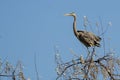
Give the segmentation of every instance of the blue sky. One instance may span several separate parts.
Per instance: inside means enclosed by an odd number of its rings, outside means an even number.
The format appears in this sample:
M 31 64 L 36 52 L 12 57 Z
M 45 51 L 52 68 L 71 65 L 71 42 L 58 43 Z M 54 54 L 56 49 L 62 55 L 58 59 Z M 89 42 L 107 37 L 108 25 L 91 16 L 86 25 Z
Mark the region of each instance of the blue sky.
M 71 49 L 76 53 L 79 55 L 84 55 L 83 53 L 85 52 L 83 46 L 74 36 L 72 29 L 72 23 L 73 19 L 70 17 L 65 17 L 64 14 L 67 13 L 72 12 L 76 12 L 77 16 L 78 16 L 77 21 L 77 29 L 84 29 L 83 26 L 83 16 L 87 16 L 88 18 L 91 22 L 92 22 L 93 26 L 97 20 L 99 23 L 99 17 L 101 17 L 103 23 L 103 27 L 107 27 L 106 26 L 110 20 L 112 23 L 112 25 L 108 30 L 106 34 L 106 38 L 109 37 L 111 38 L 110 44 L 112 49 L 115 49 L 116 54 L 120 53 L 119 47 L 119 43 L 120 39 L 119 34 L 120 26 L 119 22 L 120 18 L 120 9 L 119 11 L 120 4 L 119 6 L 120 1 L 118 0 L 113 1 L 113 0 L 82 0 L 1 0 L 0 3 L 0 54 L 0 58 L 4 59 L 5 58 L 13 64 L 16 64 L 18 60 L 21 60 L 24 66 L 24 69 L 26 77 L 30 77 L 32 79 L 30 80 L 35 80 L 34 57 L 34 53 L 36 53 L 37 57 L 37 65 L 39 73 L 41 80 L 55 80 L 56 76 L 55 70 L 56 64 L 55 66 L 54 54 L 55 56 L 54 47 L 55 45 L 59 46 L 60 54 L 63 58 L 64 60 L 68 60 L 72 59 L 73 54 L 70 54 L 70 49 Z M 94 29 L 95 29 L 94 25 L 93 28 Z

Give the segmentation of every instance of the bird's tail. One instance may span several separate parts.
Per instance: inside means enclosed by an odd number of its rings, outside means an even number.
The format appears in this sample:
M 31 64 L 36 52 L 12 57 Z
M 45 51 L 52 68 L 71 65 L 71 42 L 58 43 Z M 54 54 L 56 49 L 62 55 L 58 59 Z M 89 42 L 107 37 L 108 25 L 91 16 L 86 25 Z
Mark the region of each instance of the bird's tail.
M 99 41 L 95 42 L 95 46 L 100 47 L 101 46 L 99 42 L 97 42 Z
M 101 37 L 97 36 L 97 40 L 100 41 L 101 41 Z

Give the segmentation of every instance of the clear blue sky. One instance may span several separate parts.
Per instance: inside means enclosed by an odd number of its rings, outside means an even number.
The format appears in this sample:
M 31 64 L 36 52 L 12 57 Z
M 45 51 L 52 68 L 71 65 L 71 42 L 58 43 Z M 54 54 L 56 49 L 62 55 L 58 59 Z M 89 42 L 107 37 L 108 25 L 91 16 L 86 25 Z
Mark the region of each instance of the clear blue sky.
M 54 55 L 55 55 L 54 48 L 55 45 L 58 45 L 61 53 L 60 55 L 66 60 L 70 60 L 72 55 L 69 49 L 71 49 L 79 55 L 80 55 L 85 52 L 79 52 L 84 49 L 77 39 L 74 36 L 72 29 L 72 23 L 73 19 L 70 17 L 65 17 L 64 14 L 67 13 L 72 12 L 76 12 L 78 17 L 77 20 L 77 29 L 82 29 L 83 27 L 83 16 L 87 16 L 90 21 L 94 21 L 93 22 L 94 25 L 96 20 L 97 21 L 99 22 L 99 17 L 101 17 L 103 22 L 104 27 L 110 20 L 112 23 L 112 27 L 109 27 L 109 28 L 106 35 L 111 38 L 110 44 L 111 48 L 115 49 L 116 53 L 119 54 L 120 50 L 119 51 L 119 46 L 120 36 L 119 38 L 120 30 L 120 9 L 119 11 L 120 5 L 120 0 L 1 0 L 0 3 L 0 54 L 0 58 L 5 59 L 7 56 L 7 60 L 13 64 L 16 64 L 18 60 L 21 60 L 24 66 L 24 69 L 26 77 L 30 77 L 32 79 L 30 80 L 35 80 L 34 57 L 33 57 L 35 52 L 37 56 L 37 65 L 39 73 L 41 80 L 55 80 L 56 76 L 55 70 L 56 64 L 55 66 Z

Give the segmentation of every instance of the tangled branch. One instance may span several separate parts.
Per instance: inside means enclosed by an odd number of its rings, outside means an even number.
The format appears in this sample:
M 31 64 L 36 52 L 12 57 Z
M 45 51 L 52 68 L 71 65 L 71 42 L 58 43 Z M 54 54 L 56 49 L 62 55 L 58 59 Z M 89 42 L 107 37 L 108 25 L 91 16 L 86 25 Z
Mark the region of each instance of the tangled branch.
M 73 79 L 78 80 L 96 80 L 98 79 L 98 75 L 100 74 L 102 75 L 104 79 L 109 79 L 113 80 L 120 79 L 120 73 L 115 74 L 116 72 L 116 70 L 114 70 L 116 67 L 117 65 L 119 68 L 120 64 L 120 60 L 119 59 L 115 59 L 114 57 L 109 54 L 106 55 L 102 57 L 95 59 L 94 57 L 95 49 L 92 50 L 94 51 L 92 51 L 90 56 L 85 60 L 82 58 L 81 57 L 75 60 L 70 61 L 65 63 L 57 63 L 57 70 L 56 70 L 58 74 L 58 77 L 55 79 L 58 80 L 62 78 L 64 80 L 64 79 L 69 80 L 75 80 Z M 60 57 L 59 59 L 56 59 L 56 62 L 59 62 Z

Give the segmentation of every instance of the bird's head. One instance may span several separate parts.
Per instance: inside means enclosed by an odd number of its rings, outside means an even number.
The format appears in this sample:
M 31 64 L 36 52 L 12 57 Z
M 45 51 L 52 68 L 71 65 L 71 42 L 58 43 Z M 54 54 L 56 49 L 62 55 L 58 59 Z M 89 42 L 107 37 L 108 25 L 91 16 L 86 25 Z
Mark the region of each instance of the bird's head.
M 77 15 L 73 12 L 69 13 L 63 15 L 67 16 L 71 16 L 75 17 Z

